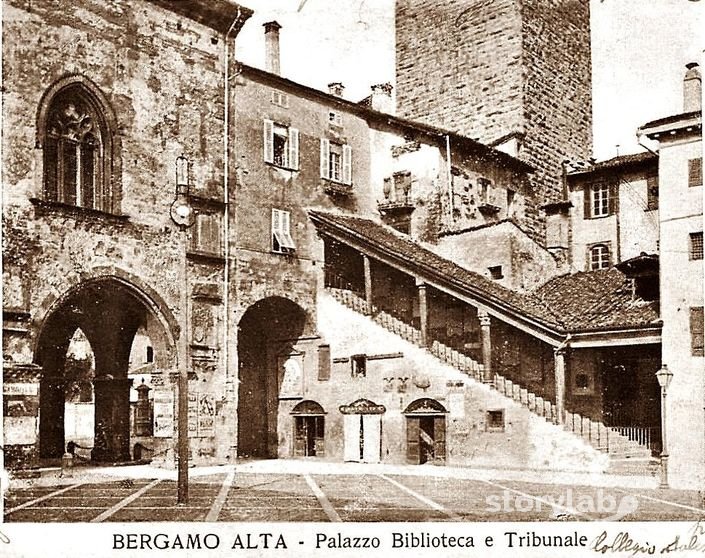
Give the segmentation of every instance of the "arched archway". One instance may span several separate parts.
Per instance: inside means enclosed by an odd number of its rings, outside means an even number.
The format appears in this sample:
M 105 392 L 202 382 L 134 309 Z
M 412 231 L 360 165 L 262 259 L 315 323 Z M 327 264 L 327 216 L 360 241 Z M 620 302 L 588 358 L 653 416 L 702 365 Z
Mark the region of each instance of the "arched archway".
M 299 356 L 293 349 L 298 339 L 313 332 L 309 314 L 295 302 L 282 297 L 268 297 L 257 302 L 247 309 L 238 325 L 238 338 L 237 342 L 239 386 L 238 393 L 238 457 L 276 458 L 278 453 L 278 428 L 279 387 L 284 373 L 282 364 L 286 363 L 287 373 L 295 372 L 297 367 L 296 360 Z
M 97 461 L 124 461 L 130 458 L 130 413 L 128 367 L 134 336 L 140 327 L 146 327 L 155 343 L 155 361 L 160 368 L 171 368 L 175 360 L 174 332 L 166 331 L 161 325 L 170 321 L 165 317 L 155 315 L 155 304 L 145 294 L 122 278 L 106 276 L 86 281 L 73 288 L 53 304 L 40 327 L 35 353 L 35 361 L 43 370 L 40 385 L 39 455 L 43 458 L 58 458 L 63 454 L 66 443 L 64 425 L 64 409 L 67 385 L 66 362 L 69 345 L 76 331 L 80 329 L 90 343 L 94 360 L 93 392 L 95 405 L 93 459 Z

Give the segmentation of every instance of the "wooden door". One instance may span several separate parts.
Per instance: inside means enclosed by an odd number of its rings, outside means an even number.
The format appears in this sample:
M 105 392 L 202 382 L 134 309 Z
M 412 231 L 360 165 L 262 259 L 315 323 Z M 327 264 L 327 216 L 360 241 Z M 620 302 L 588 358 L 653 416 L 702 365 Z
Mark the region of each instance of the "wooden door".
M 362 415 L 354 414 L 345 414 L 344 417 L 344 460 L 357 462 L 361 460 L 361 453 L 360 449 L 361 439 L 361 419 Z
M 406 421 L 407 429 L 407 434 L 406 438 L 407 444 L 407 462 L 410 464 L 420 464 L 420 453 L 419 442 L 420 438 L 419 433 L 419 418 L 417 417 L 408 416 Z
M 363 420 L 363 461 L 367 463 L 379 463 L 381 460 L 381 415 L 377 414 L 367 414 L 361 415 Z
M 446 460 L 446 421 L 444 416 L 434 417 L 434 456 L 436 460 L 443 462 Z

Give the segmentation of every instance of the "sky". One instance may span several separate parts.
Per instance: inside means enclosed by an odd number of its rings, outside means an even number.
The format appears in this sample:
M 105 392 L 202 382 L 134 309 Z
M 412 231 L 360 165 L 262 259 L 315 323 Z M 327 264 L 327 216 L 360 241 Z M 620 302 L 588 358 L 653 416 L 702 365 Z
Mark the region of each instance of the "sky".
M 636 128 L 650 120 L 682 112 L 682 80 L 687 62 L 698 61 L 703 66 L 705 15 L 705 1 L 681 0 L 591 0 L 591 24 L 593 79 L 593 111 L 594 155 L 599 160 L 622 154 L 642 151 L 636 140 Z M 255 15 L 246 23 L 237 40 L 236 55 L 240 61 L 264 69 L 264 48 L 263 23 L 275 19 L 280 23 L 281 73 L 285 78 L 326 91 L 328 82 L 341 81 L 346 87 L 344 97 L 356 102 L 369 94 L 371 84 L 394 82 L 395 67 L 394 16 L 394 0 L 242 0 L 243 4 L 255 10 Z

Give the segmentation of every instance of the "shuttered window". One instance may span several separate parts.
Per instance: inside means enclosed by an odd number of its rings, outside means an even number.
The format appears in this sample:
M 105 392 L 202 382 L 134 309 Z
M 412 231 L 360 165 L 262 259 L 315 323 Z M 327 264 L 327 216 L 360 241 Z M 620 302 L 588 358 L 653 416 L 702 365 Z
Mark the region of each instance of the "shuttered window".
M 289 253 L 295 251 L 296 247 L 290 233 L 290 212 L 277 209 L 272 209 L 272 222 L 271 226 L 272 240 L 272 251 L 278 253 Z
M 265 162 L 287 169 L 299 170 L 299 133 L 298 129 L 277 124 L 270 120 L 264 120 L 263 135 L 263 157 Z
M 690 323 L 691 345 L 691 352 L 692 356 L 705 356 L 704 339 L 704 311 L 703 307 L 690 307 Z
M 330 379 L 331 364 L 331 360 L 330 345 L 320 345 L 318 348 L 318 381 L 326 381 Z
M 352 185 L 352 150 L 349 145 L 332 142 L 325 138 L 321 138 L 320 147 L 320 170 L 321 178 L 341 183 L 348 185 Z
M 702 173 L 702 158 L 695 158 L 688 161 L 688 186 L 693 187 L 702 186 L 703 182 Z

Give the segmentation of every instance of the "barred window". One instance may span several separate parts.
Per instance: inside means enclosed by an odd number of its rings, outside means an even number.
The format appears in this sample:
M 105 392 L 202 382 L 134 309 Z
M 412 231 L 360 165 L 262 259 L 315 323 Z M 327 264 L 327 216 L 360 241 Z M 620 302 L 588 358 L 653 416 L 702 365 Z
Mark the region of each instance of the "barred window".
M 690 260 L 703 260 L 703 232 L 697 232 L 695 233 L 690 233 L 690 247 L 689 252 Z
M 610 254 L 609 247 L 604 244 L 598 244 L 590 247 L 590 270 L 597 270 L 607 268 L 610 266 Z

